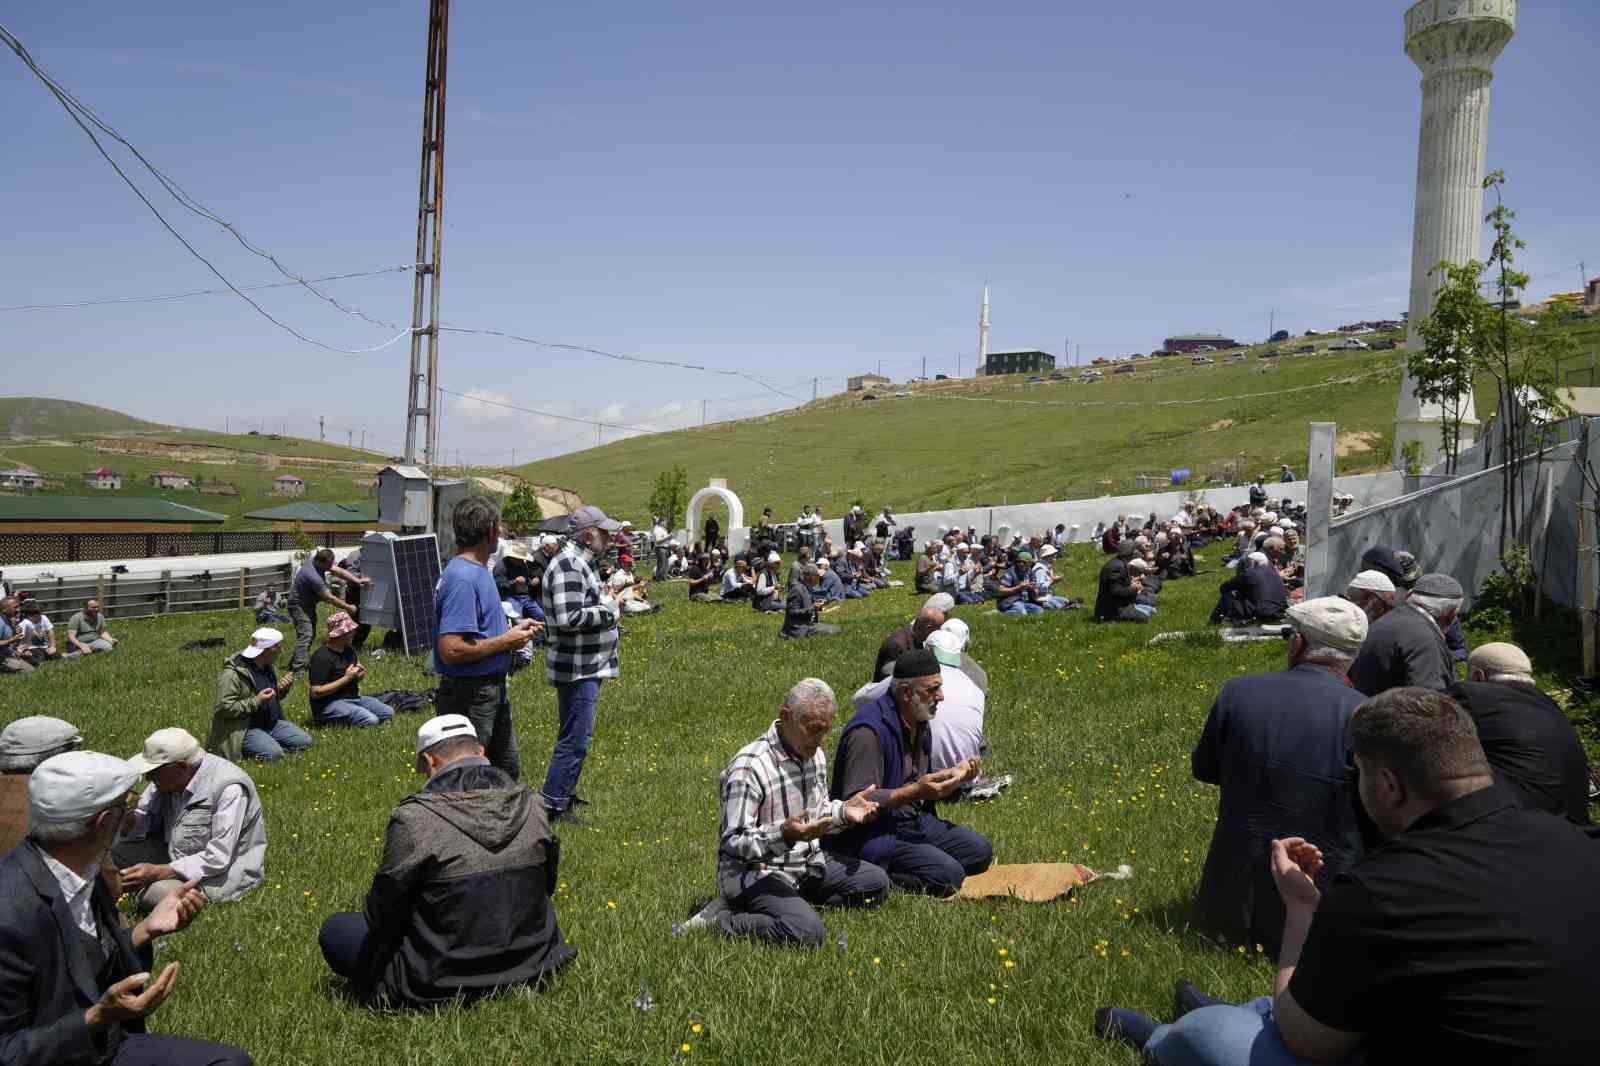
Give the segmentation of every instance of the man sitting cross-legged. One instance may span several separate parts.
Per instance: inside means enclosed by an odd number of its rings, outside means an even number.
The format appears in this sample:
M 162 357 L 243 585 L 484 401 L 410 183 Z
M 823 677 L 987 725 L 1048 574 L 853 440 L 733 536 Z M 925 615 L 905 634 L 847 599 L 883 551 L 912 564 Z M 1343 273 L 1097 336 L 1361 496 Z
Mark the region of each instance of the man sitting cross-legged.
M 141 752 L 127 761 L 149 780 L 112 854 L 119 867 L 122 890 L 137 894 L 141 909 L 150 910 L 186 882 L 197 884 L 209 900 L 219 902 L 237 899 L 258 885 L 263 878 L 267 841 L 265 822 L 254 781 L 240 768 L 219 756 L 204 752 L 198 740 L 181 728 L 169 727 L 149 735 Z
M 551 832 L 541 797 L 489 763 L 472 722 L 465 715 L 449 714 L 430 719 L 417 731 L 416 766 L 429 777 L 424 789 L 402 800 L 391 815 L 383 856 L 361 912 L 336 912 L 324 922 L 318 939 L 323 955 L 334 972 L 348 980 L 355 998 L 372 1006 L 423 1007 L 478 998 L 505 987 L 538 983 L 577 956 L 562 937 L 550 899 L 558 883 L 559 840 Z
M 1236 1007 L 1209 1001 L 1181 982 L 1178 999 L 1189 1011 L 1169 1026 L 1131 1012 L 1108 1008 L 1096 1013 L 1096 1031 L 1134 1043 L 1153 1063 L 1270 1066 L 1312 1062 L 1577 1064 L 1600 1062 L 1600 1030 L 1593 1017 L 1600 990 L 1600 854 L 1585 832 L 1564 819 L 1521 807 L 1517 797 L 1495 783 L 1469 714 L 1445 693 L 1407 686 L 1367 699 L 1353 714 L 1351 731 L 1361 803 L 1387 840 L 1320 891 L 1314 881 L 1324 862 L 1316 842 L 1295 837 L 1273 841 L 1271 863 L 1287 913 L 1273 994 Z
M 375 698 L 360 695 L 360 682 L 367 670 L 358 660 L 352 641 L 359 625 L 348 613 L 343 611 L 332 614 L 327 621 L 328 641 L 310 658 L 308 686 L 313 721 L 319 725 L 339 724 L 360 727 L 374 726 L 393 719 L 394 709 Z
M 938 818 L 934 807 L 978 775 L 977 758 L 943 771 L 930 772 L 932 741 L 929 724 L 937 711 L 942 692 L 941 665 L 931 649 L 906 651 L 896 662 L 888 692 L 855 711 L 839 741 L 831 794 L 836 800 L 870 788 L 869 797 L 880 805 L 880 818 L 825 839 L 823 847 L 833 855 L 858 857 L 885 868 L 897 887 L 946 897 L 957 892 L 966 876 L 988 869 L 993 856 L 991 844 L 981 835 Z
M 768 734 L 741 749 L 722 771 L 718 897 L 685 923 L 686 928 L 718 927 L 725 935 L 753 937 L 781 944 L 820 945 L 826 931 L 813 906 L 878 906 L 889 892 L 889 879 L 882 869 L 858 858 L 830 856 L 819 847 L 819 838 L 875 819 L 879 810 L 864 788 L 846 800 L 829 799 L 826 758 L 821 748 L 837 716 L 835 694 L 825 682 L 809 677 L 791 687 Z

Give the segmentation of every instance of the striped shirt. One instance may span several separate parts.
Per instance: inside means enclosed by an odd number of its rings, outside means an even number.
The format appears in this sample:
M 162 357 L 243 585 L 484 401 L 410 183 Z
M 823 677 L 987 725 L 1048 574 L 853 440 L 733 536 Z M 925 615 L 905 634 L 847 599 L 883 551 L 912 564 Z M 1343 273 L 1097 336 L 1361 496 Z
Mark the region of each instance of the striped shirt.
M 758 879 L 775 874 L 795 884 L 808 873 L 821 877 L 826 861 L 818 840 L 789 843 L 782 838 L 782 823 L 797 814 L 807 822 L 831 816 L 835 829 L 844 826 L 843 801 L 829 800 L 826 757 L 821 747 L 803 764 L 786 749 L 774 721 L 765 736 L 743 747 L 723 769 L 720 780 L 721 801 L 718 881 L 723 897 L 732 898 Z
M 547 677 L 552 684 L 567 683 L 590 678 L 619 677 L 617 609 L 610 599 L 602 601 L 602 585 L 589 561 L 587 551 L 575 540 L 569 539 L 551 561 L 543 576 L 541 598 L 548 632 Z

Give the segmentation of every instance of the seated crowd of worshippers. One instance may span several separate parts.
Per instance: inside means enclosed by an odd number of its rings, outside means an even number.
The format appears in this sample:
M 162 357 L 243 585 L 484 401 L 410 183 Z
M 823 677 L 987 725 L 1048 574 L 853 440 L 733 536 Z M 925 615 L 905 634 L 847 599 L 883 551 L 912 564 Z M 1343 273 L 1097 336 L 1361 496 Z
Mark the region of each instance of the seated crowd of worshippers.
M 1191 758 L 1194 778 L 1220 787 L 1219 812 L 1193 908 L 1200 925 L 1274 956 L 1278 966 L 1272 994 L 1234 1006 L 1177 977 L 1170 1023 L 1114 1006 L 1095 1013 L 1095 1032 L 1140 1049 L 1146 1061 L 1171 1064 L 1467 1061 L 1600 1062 L 1600 1036 L 1588 1017 L 1600 989 L 1600 844 L 1588 811 L 1595 787 L 1583 744 L 1563 710 L 1535 685 L 1529 657 L 1515 645 L 1489 642 L 1467 655 L 1467 681 L 1459 681 L 1445 631 L 1460 611 L 1463 589 L 1446 574 L 1410 575 L 1409 592 L 1373 563 L 1394 564 L 1393 550 L 1372 549 L 1342 595 L 1307 600 L 1288 606 L 1287 670 L 1230 679 L 1219 690 Z
M 46 663 L 113 651 L 119 640 L 111 635 L 107 620 L 96 598 L 87 599 L 81 609 L 71 615 L 64 629 L 65 639 L 59 639 L 56 627 L 45 613 L 39 600 L 25 593 L 18 596 L 8 594 L 0 599 L 0 674 L 28 674 Z
M 1054 572 L 1054 562 L 1064 542 L 1064 527 L 1059 525 L 1052 534 L 1012 535 L 1008 541 L 997 535 L 977 535 L 975 530 L 947 530 L 940 539 L 926 541 L 914 565 L 914 589 L 919 593 L 945 593 L 961 606 L 992 601 L 999 614 L 1014 616 L 1078 608 L 1082 603 L 1062 594 L 1057 587 L 1060 579 Z

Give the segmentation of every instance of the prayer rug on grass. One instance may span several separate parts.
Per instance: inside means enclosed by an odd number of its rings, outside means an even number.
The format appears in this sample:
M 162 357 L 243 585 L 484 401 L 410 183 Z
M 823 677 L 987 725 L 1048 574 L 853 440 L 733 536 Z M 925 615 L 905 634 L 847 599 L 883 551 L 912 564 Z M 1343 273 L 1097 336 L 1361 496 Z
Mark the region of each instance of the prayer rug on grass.
M 1126 880 L 1132 876 L 1132 867 L 1123 864 L 1112 873 L 1098 874 L 1087 866 L 1075 863 L 1039 863 L 1035 864 L 1002 864 L 993 866 L 982 874 L 966 877 L 957 896 L 966 899 L 1012 898 L 1030 902 L 1052 902 L 1066 897 L 1079 887 L 1101 879 Z

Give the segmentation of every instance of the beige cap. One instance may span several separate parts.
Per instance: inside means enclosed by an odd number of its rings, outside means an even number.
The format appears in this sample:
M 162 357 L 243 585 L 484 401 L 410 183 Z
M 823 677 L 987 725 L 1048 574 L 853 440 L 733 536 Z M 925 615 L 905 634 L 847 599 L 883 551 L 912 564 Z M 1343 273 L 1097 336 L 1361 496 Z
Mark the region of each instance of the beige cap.
M 1307 600 L 1289 607 L 1286 614 L 1289 623 L 1308 641 L 1347 652 L 1358 652 L 1367 634 L 1368 620 L 1364 611 L 1343 597 L 1320 597 Z
M 138 784 L 141 772 L 123 760 L 97 752 L 73 751 L 51 757 L 39 765 L 28 778 L 28 813 L 30 824 L 58 824 L 88 818 L 116 803 Z
M 1481 671 L 1490 675 L 1501 674 L 1532 674 L 1532 665 L 1530 659 L 1520 647 L 1507 642 L 1492 642 L 1480 646 L 1472 651 L 1467 660 L 1469 671 Z
M 142 751 L 130 757 L 127 762 L 142 774 L 173 763 L 187 763 L 202 752 L 201 745 L 193 735 L 180 727 L 170 727 L 155 731 L 146 740 Z

